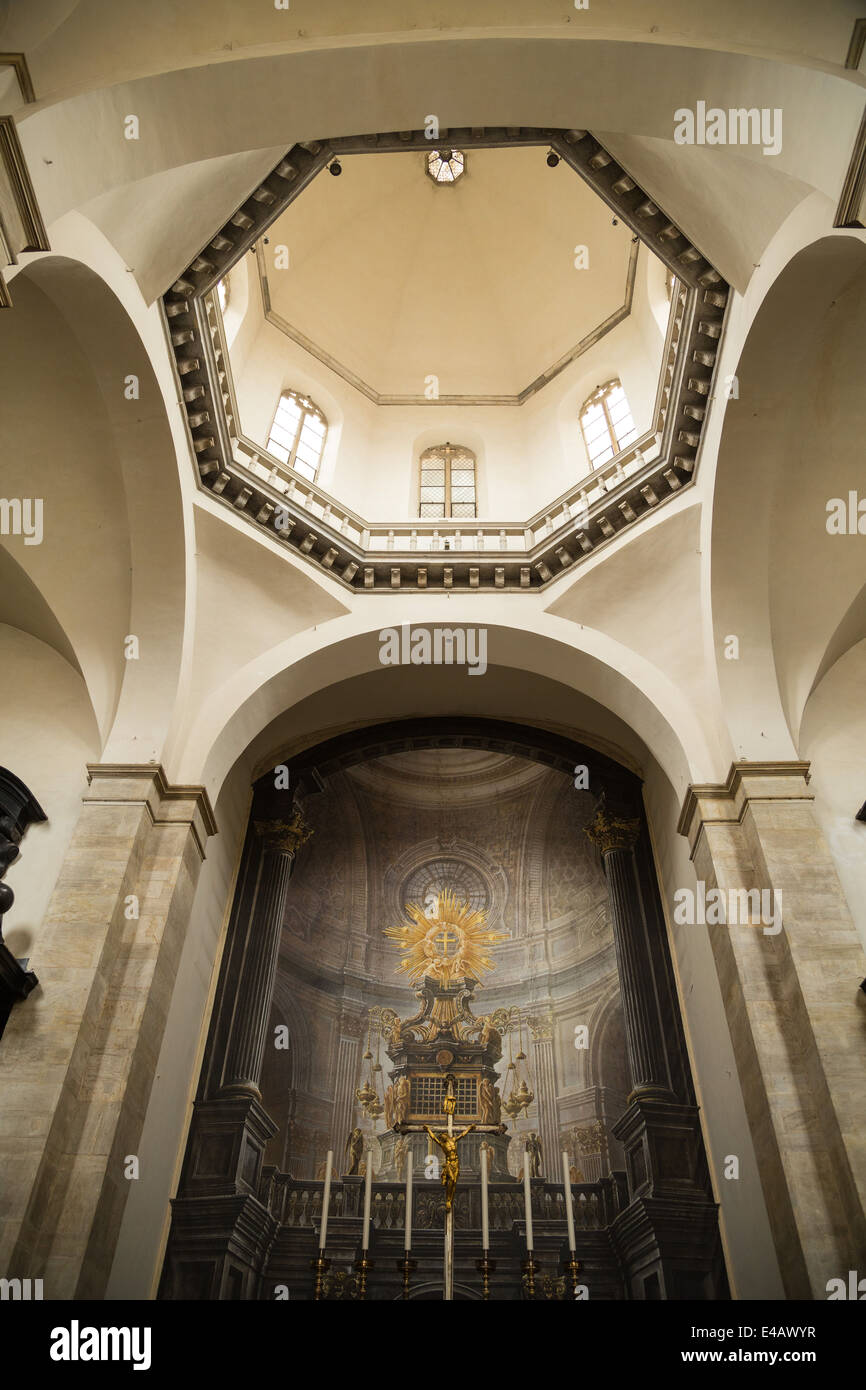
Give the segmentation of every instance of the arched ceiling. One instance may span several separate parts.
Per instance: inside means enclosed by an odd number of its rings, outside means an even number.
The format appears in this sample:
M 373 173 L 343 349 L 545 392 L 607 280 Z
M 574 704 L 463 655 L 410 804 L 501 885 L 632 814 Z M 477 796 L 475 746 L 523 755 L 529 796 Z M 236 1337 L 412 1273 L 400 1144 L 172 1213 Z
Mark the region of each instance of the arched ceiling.
M 348 770 L 347 775 L 361 788 L 394 801 L 447 812 L 448 797 L 458 796 L 462 805 L 481 805 L 496 801 L 497 797 L 529 786 L 543 773 L 538 764 L 519 757 L 482 748 L 438 747 L 434 748 L 417 748 L 360 763 Z M 443 796 L 443 786 L 447 783 L 447 792 Z
M 381 395 L 422 396 L 428 376 L 436 375 L 441 394 L 517 395 L 629 304 L 628 279 L 632 235 L 584 181 L 564 164 L 549 168 L 544 147 L 468 150 L 463 175 L 451 186 L 437 185 L 425 172 L 425 156 L 417 151 L 343 156 L 338 179 L 320 174 L 270 228 L 259 259 L 260 272 L 267 280 L 272 322 L 294 337 L 312 341 L 320 355 L 333 358 Z M 587 247 L 588 266 L 576 269 L 575 247 Z M 288 250 L 289 266 L 281 269 L 278 258 L 282 247 Z

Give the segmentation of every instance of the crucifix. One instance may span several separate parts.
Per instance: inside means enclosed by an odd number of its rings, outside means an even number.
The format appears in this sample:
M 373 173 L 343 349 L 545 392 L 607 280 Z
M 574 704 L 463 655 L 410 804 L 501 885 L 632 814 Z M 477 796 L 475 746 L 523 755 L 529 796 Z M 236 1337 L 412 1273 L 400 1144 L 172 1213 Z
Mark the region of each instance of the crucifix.
M 447 1130 L 435 1131 L 425 1125 L 428 1135 L 442 1150 L 445 1157 L 441 1181 L 446 1193 L 445 1216 L 444 1288 L 444 1300 L 453 1300 L 453 1223 L 454 1219 L 453 1200 L 459 1175 L 458 1142 L 476 1128 L 475 1124 L 468 1125 L 460 1134 L 454 1135 L 453 1120 L 457 1102 L 455 1090 L 455 1080 L 452 1073 L 448 1073 L 445 1079 L 445 1095 L 443 1101 L 443 1109 L 447 1117 Z

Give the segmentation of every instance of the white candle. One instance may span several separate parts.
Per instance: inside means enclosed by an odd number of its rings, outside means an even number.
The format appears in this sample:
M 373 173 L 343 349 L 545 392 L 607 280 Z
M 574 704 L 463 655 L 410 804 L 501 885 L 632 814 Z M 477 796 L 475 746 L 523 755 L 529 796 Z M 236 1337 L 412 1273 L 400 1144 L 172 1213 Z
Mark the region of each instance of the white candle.
M 568 1230 L 569 1248 L 573 1255 L 575 1249 L 575 1234 L 573 1208 L 573 1198 L 568 1157 L 567 1152 L 562 1151 L 562 1160 L 566 1217 Z
M 325 1250 L 326 1242 L 327 1228 L 333 1160 L 333 1151 L 328 1151 L 326 1161 L 326 1167 L 319 1243 L 321 1252 Z
M 489 1224 L 488 1201 L 488 1149 L 484 1146 L 481 1150 L 481 1183 L 482 1223 L 482 1247 L 485 1252 L 489 1249 Z
M 407 1253 L 411 1250 L 412 1230 L 412 1154 L 411 1149 L 407 1155 L 405 1205 L 405 1233 L 404 1248 Z
M 524 1188 L 526 1235 L 526 1251 L 531 1254 L 533 1250 L 533 1233 L 531 1203 L 530 1158 L 528 1152 L 524 1152 Z
M 372 1151 L 368 1149 L 365 1182 L 363 1222 L 362 1250 L 366 1252 L 369 1247 L 369 1240 L 371 1205 L 372 1175 Z

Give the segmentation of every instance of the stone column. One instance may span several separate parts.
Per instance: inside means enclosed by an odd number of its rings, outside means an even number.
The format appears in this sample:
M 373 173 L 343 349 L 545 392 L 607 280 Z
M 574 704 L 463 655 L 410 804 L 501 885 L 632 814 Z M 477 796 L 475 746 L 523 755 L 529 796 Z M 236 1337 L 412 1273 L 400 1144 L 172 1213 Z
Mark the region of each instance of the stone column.
M 3 1171 L 0 1270 L 10 1277 L 43 1277 L 46 1299 L 99 1298 L 104 1294 L 130 1184 L 124 1174 L 124 1157 L 137 1152 L 205 844 L 217 826 L 204 788 L 169 786 L 161 767 L 101 765 L 88 767 L 89 788 L 32 955 L 39 981 L 25 1008 L 12 1010 L 0 1050 L 0 1167 Z
M 826 1281 L 866 1267 L 866 1091 L 863 1080 L 864 1002 L 859 987 L 866 973 L 866 962 L 829 847 L 817 822 L 808 785 L 808 764 L 800 762 L 735 763 L 724 785 L 694 785 L 687 793 L 678 829 L 688 838 L 701 891 L 721 890 L 727 910 L 722 924 L 706 926 L 716 963 L 762 1183 L 788 1298 L 827 1298 Z M 765 895 L 751 923 L 731 907 L 756 890 Z
M 259 1087 L 287 893 L 296 851 L 310 837 L 299 811 L 288 821 L 255 821 L 253 829 L 261 845 L 247 930 L 247 944 L 239 979 L 224 1063 L 221 1094 L 250 1094 L 260 1099 Z
M 606 873 L 622 999 L 626 1039 L 634 1094 L 655 1094 L 669 1099 L 673 1096 L 655 987 L 655 974 L 648 940 L 646 916 L 634 856 L 640 825 L 640 819 L 621 819 L 601 807 L 584 831 L 600 850 Z
M 678 1019 L 663 1017 L 662 1010 L 676 1010 L 677 1004 L 664 979 L 667 951 L 661 914 L 649 895 L 658 893 L 646 866 L 636 862 L 641 819 L 622 819 L 601 805 L 585 831 L 602 853 L 609 891 L 627 1044 L 633 1087 L 624 1113 L 610 1129 L 624 1147 L 630 1205 L 617 1215 L 612 1229 L 632 1298 L 716 1298 L 728 1296 L 719 1236 L 717 1211 L 710 1190 L 697 1107 L 675 1091 L 673 1076 L 679 1076 L 679 1091 L 687 1084 L 668 1049 L 677 1047 Z
M 277 1223 L 260 1190 L 264 1150 L 278 1128 L 264 1108 L 259 1088 L 288 889 L 297 849 L 311 836 L 298 809 L 291 811 L 288 819 L 263 819 L 275 803 L 269 787 L 258 788 L 251 825 L 243 853 L 200 1086 L 193 1115 L 178 1195 L 175 1199 L 160 1296 L 170 1298 L 254 1298 Z M 207 1227 L 207 1239 L 202 1237 L 202 1221 Z
M 549 1010 L 543 1014 L 527 1018 L 533 1042 L 534 1074 L 542 1147 L 542 1175 L 552 1182 L 561 1181 L 561 1159 L 559 1149 L 559 1128 L 557 1110 L 555 1072 L 553 1048 L 553 1014 Z

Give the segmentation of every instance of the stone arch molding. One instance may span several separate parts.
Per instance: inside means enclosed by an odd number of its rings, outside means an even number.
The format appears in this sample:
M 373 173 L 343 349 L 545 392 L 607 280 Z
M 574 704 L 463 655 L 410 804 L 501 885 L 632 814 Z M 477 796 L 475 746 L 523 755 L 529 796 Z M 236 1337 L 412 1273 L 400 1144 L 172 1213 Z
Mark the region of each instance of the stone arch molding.
M 861 233 L 813 234 L 792 245 L 794 238 L 808 229 L 805 218 L 795 218 L 793 227 L 780 231 L 775 253 L 784 257 L 755 312 L 736 365 L 739 399 L 727 402 L 718 449 L 710 526 L 712 617 L 716 672 L 731 740 L 738 758 L 796 758 L 800 724 L 808 697 L 830 662 L 863 633 L 862 564 L 856 539 L 826 533 L 827 501 L 863 489 L 860 442 L 866 422 L 862 393 L 851 388 L 850 357 L 866 325 L 866 240 Z M 737 661 L 724 658 L 725 642 L 733 634 L 739 639 L 740 655 Z M 832 397 L 831 428 L 824 421 L 823 397 Z
M 87 220 L 76 215 L 51 232 L 55 251 L 21 267 L 16 277 L 18 310 L 3 316 L 2 326 L 13 342 L 32 299 L 58 315 L 58 332 L 71 333 L 77 352 L 69 378 L 93 389 L 97 418 L 64 421 L 69 442 L 79 437 L 84 454 L 99 452 L 102 486 L 94 475 L 87 488 L 80 477 L 70 476 L 68 457 L 53 453 L 35 460 L 47 501 L 44 545 L 22 552 L 23 567 L 53 616 L 86 683 L 105 754 L 142 762 L 160 758 L 180 676 L 186 596 L 185 532 L 178 458 L 166 402 L 169 380 L 142 298 L 113 248 Z M 145 660 L 124 660 L 124 637 L 136 635 Z M 135 375 L 139 394 L 135 402 L 124 396 L 124 379 Z M 55 498 L 63 513 L 61 523 L 50 512 Z M 99 566 L 91 564 L 95 553 L 102 556 Z
M 245 758 L 258 775 L 279 760 L 299 734 L 290 711 L 304 700 L 353 677 L 384 672 L 378 660 L 378 632 L 418 618 L 411 605 L 381 601 L 376 627 L 370 627 L 368 614 L 352 614 L 292 638 L 240 669 L 204 702 L 174 739 L 166 760 L 176 779 L 186 783 L 203 782 L 214 799 L 230 769 L 239 758 Z M 700 711 L 694 709 L 674 684 L 651 663 L 602 633 L 539 613 L 517 626 L 513 604 L 491 600 L 486 609 L 489 664 L 523 672 L 534 681 L 554 683 L 582 694 L 613 715 L 630 731 L 637 762 L 645 763 L 648 751 L 657 759 L 681 798 L 691 781 L 722 780 L 725 772 Z M 477 610 L 470 600 L 457 597 L 426 614 L 428 626 L 477 626 Z M 416 710 L 426 668 L 407 667 L 399 671 L 405 682 L 406 714 Z M 495 680 L 492 669 L 478 682 L 455 672 L 453 679 L 475 687 Z M 460 713 L 460 686 L 456 687 L 454 713 Z M 526 718 L 526 706 L 512 712 L 515 717 Z

